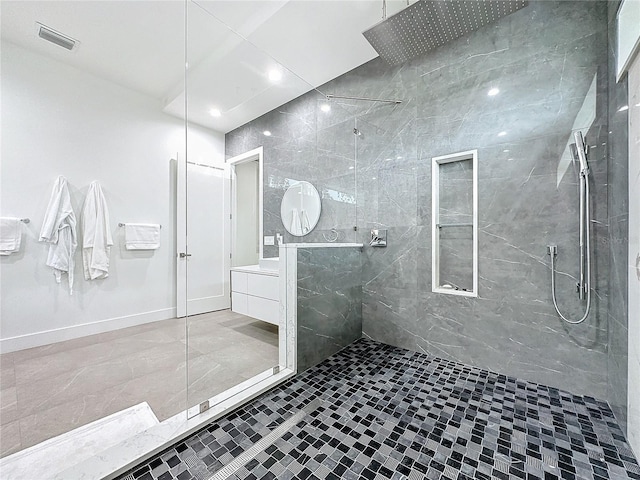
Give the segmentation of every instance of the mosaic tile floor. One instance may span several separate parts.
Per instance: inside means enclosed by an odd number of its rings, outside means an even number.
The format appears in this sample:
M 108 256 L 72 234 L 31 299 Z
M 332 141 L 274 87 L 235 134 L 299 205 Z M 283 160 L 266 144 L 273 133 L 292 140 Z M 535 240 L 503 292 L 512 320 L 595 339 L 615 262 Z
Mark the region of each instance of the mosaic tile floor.
M 640 469 L 607 403 L 438 358 L 362 339 L 310 370 L 266 394 L 123 475 L 120 479 L 154 480 L 193 479 L 224 478 L 220 469 L 278 428 L 289 418 L 305 410 L 310 411 L 276 440 L 228 477 L 235 479 L 429 479 L 434 480 L 495 479 L 588 479 L 640 479 Z

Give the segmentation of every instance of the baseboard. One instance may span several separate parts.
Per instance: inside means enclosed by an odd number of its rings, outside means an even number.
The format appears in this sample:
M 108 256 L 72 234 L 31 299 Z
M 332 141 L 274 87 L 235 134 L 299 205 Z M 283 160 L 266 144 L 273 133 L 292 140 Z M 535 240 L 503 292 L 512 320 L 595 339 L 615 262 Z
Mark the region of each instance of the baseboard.
M 77 325 L 19 336 L 6 338 L 0 340 L 0 353 L 7 353 L 30 348 L 41 346 L 91 335 L 98 334 L 120 329 L 168 319 L 176 317 L 176 308 L 163 309 L 108 319 L 95 322 Z

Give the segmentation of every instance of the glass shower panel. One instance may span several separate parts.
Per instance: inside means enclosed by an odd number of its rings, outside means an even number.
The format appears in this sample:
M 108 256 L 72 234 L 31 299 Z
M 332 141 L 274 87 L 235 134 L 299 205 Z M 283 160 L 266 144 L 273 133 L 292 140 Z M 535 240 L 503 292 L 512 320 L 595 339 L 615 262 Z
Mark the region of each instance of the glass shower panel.
M 338 99 L 329 100 L 321 94 L 313 92 L 315 112 L 317 120 L 316 147 L 316 155 L 312 162 L 306 162 L 307 174 L 316 181 L 322 198 L 322 213 L 319 224 L 306 241 L 323 243 L 344 242 L 355 242 L 357 238 L 356 198 L 357 194 L 356 184 L 355 153 L 356 136 L 355 119 Z
M 19 218 L 17 242 L 12 254 L 1 256 L 1 340 L 2 394 L 1 455 L 5 456 L 113 414 L 117 419 L 133 415 L 138 422 L 125 422 L 131 430 L 109 438 L 109 427 L 90 428 L 97 444 L 112 446 L 145 428 L 186 410 L 185 320 L 176 318 L 175 251 L 176 160 L 185 160 L 184 103 L 168 112 L 165 99 L 184 87 L 184 5 L 179 2 L 1 2 L 2 115 L 1 215 L 8 224 Z M 32 33 L 37 21 L 79 42 L 70 52 Z M 58 222 L 55 198 L 60 198 L 68 215 Z M 66 231 L 77 246 L 74 252 L 59 241 Z M 77 462 L 83 451 L 69 452 Z
M 186 295 L 189 416 L 197 414 L 230 395 L 229 390 L 241 391 L 257 381 L 270 377 L 280 364 L 278 316 L 279 290 L 277 262 L 271 268 L 261 268 L 264 258 L 278 258 L 278 248 L 274 237 L 286 234 L 280 215 L 280 203 L 287 187 L 298 181 L 309 180 L 320 191 L 324 188 L 309 171 L 316 156 L 315 126 L 317 93 L 305 95 L 312 87 L 217 18 L 224 13 L 220 2 L 187 2 L 187 65 L 186 90 L 176 104 L 186 101 L 187 119 L 187 159 L 184 171 L 184 193 L 177 198 L 185 204 L 183 257 L 178 256 L 178 277 L 187 284 Z M 265 235 L 272 237 L 273 243 L 263 242 L 263 258 L 256 258 L 253 266 L 244 261 L 232 261 L 231 255 L 234 250 L 234 221 L 245 212 L 262 211 L 262 231 L 257 233 L 260 243 Z M 262 195 L 239 195 L 236 166 L 240 170 L 245 163 L 235 162 L 249 151 L 247 161 L 260 163 Z M 253 214 L 249 223 L 255 223 Z

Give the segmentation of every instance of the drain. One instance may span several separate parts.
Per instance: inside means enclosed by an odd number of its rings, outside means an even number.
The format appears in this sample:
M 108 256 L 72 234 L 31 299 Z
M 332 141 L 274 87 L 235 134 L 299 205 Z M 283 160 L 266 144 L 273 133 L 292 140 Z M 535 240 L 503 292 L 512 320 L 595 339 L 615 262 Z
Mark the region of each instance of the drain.
M 250 461 L 280 438 L 307 415 L 317 409 L 320 405 L 320 401 L 317 399 L 309 403 L 298 412 L 283 422 L 277 427 L 229 463 L 216 472 L 206 480 L 223 480 L 229 477 L 238 471 L 243 466 Z

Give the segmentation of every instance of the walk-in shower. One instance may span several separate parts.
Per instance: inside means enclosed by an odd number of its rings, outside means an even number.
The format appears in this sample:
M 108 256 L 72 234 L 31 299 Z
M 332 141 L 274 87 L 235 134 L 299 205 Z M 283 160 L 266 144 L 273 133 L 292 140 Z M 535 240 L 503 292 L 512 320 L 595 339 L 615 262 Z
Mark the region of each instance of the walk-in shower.
M 590 237 L 589 176 L 589 169 L 586 154 L 586 147 L 582 133 L 579 131 L 574 133 L 575 145 L 575 151 L 580 164 L 579 181 L 579 200 L 580 204 L 579 213 L 579 231 L 580 265 L 579 280 L 576 286 L 580 300 L 584 300 L 586 294 L 586 307 L 585 312 L 581 319 L 577 320 L 571 320 L 563 315 L 560 311 L 556 298 L 555 279 L 555 259 L 558 253 L 558 249 L 556 245 L 547 245 L 548 253 L 551 258 L 551 287 L 554 306 L 559 316 L 565 321 L 571 324 L 578 324 L 583 322 L 589 315 L 591 303 L 590 275 L 591 271 Z

